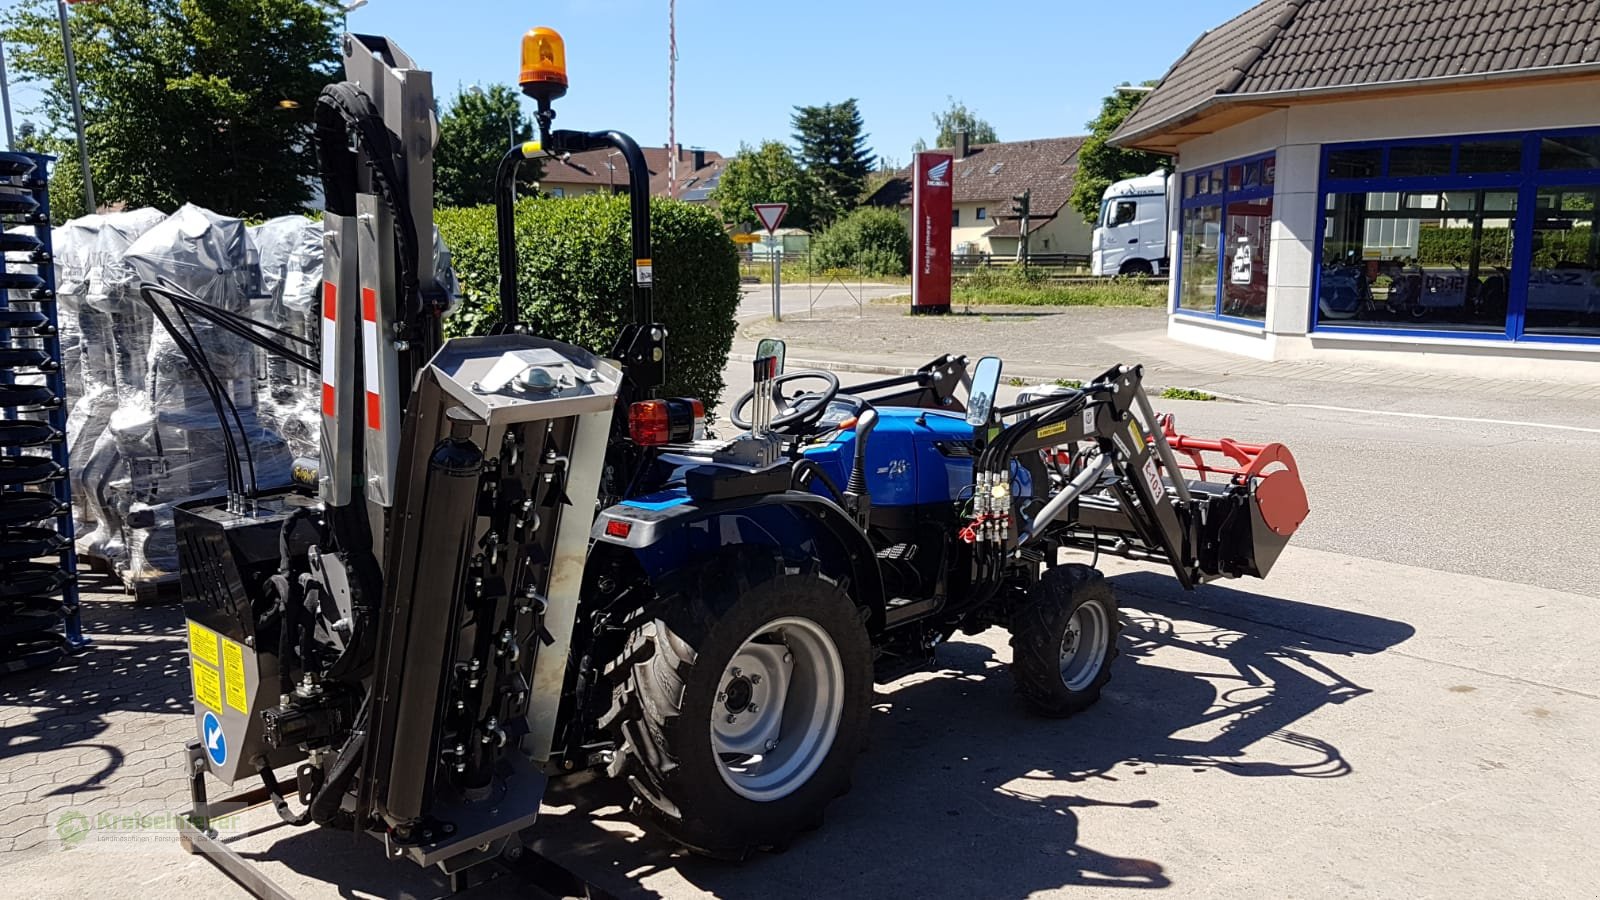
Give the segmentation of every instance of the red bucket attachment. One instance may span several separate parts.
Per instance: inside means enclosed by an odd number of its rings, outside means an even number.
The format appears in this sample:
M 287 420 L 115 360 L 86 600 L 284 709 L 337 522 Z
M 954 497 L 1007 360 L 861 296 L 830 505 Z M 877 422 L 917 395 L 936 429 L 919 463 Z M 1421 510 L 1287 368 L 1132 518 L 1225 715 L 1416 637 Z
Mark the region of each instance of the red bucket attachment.
M 1297 530 L 1309 513 L 1308 498 L 1292 453 L 1280 443 L 1248 444 L 1224 438 L 1215 440 L 1195 438 L 1176 432 L 1171 414 L 1160 416 L 1161 431 L 1178 458 L 1180 469 L 1197 474 L 1200 485 L 1226 487 L 1228 496 L 1249 496 L 1248 527 L 1236 516 L 1207 517 L 1207 522 L 1216 522 L 1220 532 L 1213 536 L 1218 547 L 1218 574 L 1264 576 L 1291 535 Z

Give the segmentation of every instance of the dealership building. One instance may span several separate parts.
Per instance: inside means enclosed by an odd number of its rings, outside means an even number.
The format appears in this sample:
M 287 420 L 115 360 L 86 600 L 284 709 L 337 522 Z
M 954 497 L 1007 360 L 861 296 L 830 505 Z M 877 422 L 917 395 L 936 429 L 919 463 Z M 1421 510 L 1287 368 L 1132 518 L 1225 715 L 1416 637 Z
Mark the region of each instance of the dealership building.
M 1373 359 L 1474 372 L 1589 379 L 1600 373 L 1600 108 L 1600 1 L 1580 0 L 1267 0 L 1197 39 L 1112 138 L 1118 145 L 1173 154 L 1176 173 L 1169 190 L 1172 291 L 1169 333 L 1177 339 L 1260 358 Z

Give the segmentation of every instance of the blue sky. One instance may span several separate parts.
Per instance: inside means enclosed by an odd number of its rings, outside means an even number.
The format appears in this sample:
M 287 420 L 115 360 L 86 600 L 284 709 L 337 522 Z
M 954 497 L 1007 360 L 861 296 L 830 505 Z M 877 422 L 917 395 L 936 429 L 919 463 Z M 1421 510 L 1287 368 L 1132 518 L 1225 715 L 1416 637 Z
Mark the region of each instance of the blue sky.
M 858 98 L 874 150 L 904 163 L 916 138 L 933 136 L 931 116 L 952 94 L 994 125 L 1002 141 L 1079 134 L 1113 84 L 1159 77 L 1197 36 L 1252 5 L 1251 0 L 1146 0 L 1137 4 L 1052 0 L 986 4 L 943 2 L 885 3 L 880 0 L 730 3 L 678 0 L 677 134 L 680 143 L 732 154 L 741 142 L 789 138 L 791 106 Z M 558 127 L 623 129 L 645 145 L 667 142 L 667 0 L 552 0 L 540 4 L 493 0 L 372 0 L 350 15 L 350 30 L 388 35 L 435 76 L 435 91 L 443 101 L 461 86 L 516 81 L 520 34 L 533 25 L 554 26 L 566 39 L 571 90 L 556 106 Z

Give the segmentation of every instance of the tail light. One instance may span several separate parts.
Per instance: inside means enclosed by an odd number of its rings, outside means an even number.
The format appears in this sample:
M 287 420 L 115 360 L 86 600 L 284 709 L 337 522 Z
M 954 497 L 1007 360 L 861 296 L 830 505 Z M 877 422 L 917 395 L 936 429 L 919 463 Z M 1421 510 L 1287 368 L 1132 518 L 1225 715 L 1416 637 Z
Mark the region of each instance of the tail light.
M 631 404 L 629 411 L 629 433 L 632 440 L 640 446 L 657 446 L 673 443 L 685 443 L 705 437 L 705 414 L 703 402 L 689 397 L 641 401 Z

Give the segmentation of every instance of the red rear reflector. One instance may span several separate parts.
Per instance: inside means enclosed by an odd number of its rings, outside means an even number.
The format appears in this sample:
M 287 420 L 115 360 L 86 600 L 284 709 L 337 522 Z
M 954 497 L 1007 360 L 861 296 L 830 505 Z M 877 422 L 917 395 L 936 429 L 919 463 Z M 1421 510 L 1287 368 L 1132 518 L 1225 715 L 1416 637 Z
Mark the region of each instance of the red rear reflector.
M 631 523 L 623 520 L 612 519 L 607 522 L 605 530 L 607 536 L 626 539 L 631 531 Z
M 629 434 L 633 441 L 641 446 L 657 446 L 670 443 L 670 414 L 667 401 L 661 400 L 648 400 L 631 404 L 629 411 Z

